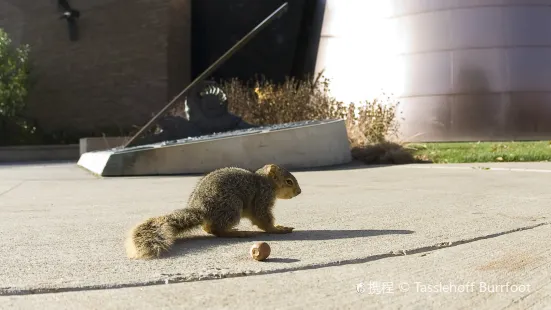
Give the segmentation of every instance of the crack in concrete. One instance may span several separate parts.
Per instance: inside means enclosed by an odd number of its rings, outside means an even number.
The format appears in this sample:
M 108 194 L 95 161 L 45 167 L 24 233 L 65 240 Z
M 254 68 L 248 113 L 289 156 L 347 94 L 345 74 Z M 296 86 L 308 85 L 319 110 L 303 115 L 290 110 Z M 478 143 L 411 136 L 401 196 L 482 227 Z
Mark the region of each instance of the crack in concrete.
M 488 239 L 490 239 L 513 233 L 534 229 L 542 226 L 551 225 L 550 221 L 537 224 L 513 229 L 501 232 L 468 239 L 438 243 L 434 245 L 405 250 L 401 249 L 387 253 L 374 255 L 363 258 L 353 259 L 288 268 L 255 272 L 253 271 L 247 271 L 222 274 L 213 274 L 203 275 L 191 274 L 186 276 L 178 273 L 170 274 L 161 274 L 168 277 L 160 279 L 136 283 L 130 283 L 111 285 L 95 285 L 76 287 L 44 288 L 30 289 L 18 289 L 10 287 L 0 287 L 0 296 L 7 296 L 58 293 L 82 291 L 128 288 L 135 287 L 141 287 L 157 285 L 165 285 L 171 283 L 180 283 L 222 279 L 227 278 L 273 274 L 288 272 L 307 270 L 366 263 L 394 257 L 426 253 Z
M 0 196 L 2 196 L 14 190 L 26 182 L 27 181 L 21 181 L 21 182 L 4 191 L 0 193 Z

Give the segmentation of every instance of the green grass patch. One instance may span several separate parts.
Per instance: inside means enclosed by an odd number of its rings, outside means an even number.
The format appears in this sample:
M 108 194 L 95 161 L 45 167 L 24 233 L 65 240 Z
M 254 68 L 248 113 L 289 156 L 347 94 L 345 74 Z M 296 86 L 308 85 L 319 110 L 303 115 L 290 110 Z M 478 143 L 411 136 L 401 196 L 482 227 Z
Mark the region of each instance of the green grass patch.
M 425 160 L 429 160 L 435 163 L 464 163 L 487 162 L 532 162 L 551 161 L 551 141 L 533 141 L 523 142 L 468 142 L 446 143 L 420 143 L 409 144 L 405 147 L 409 149 L 414 149 L 413 154 L 418 158 Z

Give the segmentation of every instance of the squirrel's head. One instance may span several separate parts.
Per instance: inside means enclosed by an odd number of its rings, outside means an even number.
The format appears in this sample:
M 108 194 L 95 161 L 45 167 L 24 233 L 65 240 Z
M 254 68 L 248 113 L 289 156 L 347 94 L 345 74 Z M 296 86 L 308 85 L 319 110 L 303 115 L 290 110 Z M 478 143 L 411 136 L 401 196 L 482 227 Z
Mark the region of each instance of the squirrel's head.
M 276 186 L 276 197 L 279 199 L 290 199 L 295 197 L 301 194 L 301 189 L 295 177 L 289 172 L 283 168 L 278 166 L 274 164 L 268 164 L 261 168 L 258 172 L 263 175 L 267 176 L 273 180 Z

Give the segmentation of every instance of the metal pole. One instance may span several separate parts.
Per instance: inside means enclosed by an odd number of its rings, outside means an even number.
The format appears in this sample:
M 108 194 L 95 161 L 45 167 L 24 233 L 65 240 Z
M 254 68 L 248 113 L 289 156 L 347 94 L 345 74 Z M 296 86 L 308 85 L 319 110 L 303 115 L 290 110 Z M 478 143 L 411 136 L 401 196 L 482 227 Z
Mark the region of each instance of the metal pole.
M 286 2 L 282 5 L 247 34 L 215 62 L 193 81 L 171 101 L 144 126 L 128 141 L 124 144 L 123 148 L 129 147 L 141 134 L 151 127 L 151 125 L 173 105 L 180 97 L 186 93 L 196 85 L 201 82 L 216 70 L 222 63 L 228 59 L 238 50 L 244 45 L 270 22 L 281 15 L 286 12 L 288 3 Z

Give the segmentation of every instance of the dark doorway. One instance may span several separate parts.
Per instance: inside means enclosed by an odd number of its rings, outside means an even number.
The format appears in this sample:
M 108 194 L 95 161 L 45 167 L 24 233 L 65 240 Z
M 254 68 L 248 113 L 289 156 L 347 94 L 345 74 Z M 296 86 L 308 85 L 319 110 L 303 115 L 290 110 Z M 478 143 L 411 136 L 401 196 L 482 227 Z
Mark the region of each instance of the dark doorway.
M 235 78 L 249 80 L 258 75 L 262 75 L 276 82 L 282 82 L 286 76 L 302 77 L 307 74 L 312 74 L 314 70 L 325 1 L 317 0 L 288 0 L 288 11 L 280 18 L 275 20 L 221 66 L 211 77 L 217 80 Z M 286 1 L 280 0 L 194 0 L 192 4 L 192 79 L 196 77 L 209 66 L 247 33 Z

